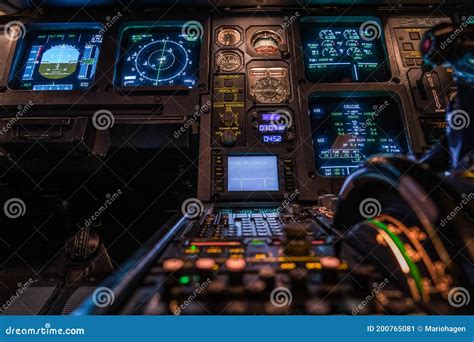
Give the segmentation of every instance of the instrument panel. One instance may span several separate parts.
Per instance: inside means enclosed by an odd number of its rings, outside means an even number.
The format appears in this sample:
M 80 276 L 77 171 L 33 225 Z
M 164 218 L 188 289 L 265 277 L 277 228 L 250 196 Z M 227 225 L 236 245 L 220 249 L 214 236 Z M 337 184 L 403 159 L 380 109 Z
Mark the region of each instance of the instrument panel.
M 450 69 L 439 68 L 422 75 L 417 43 L 424 31 L 436 23 L 448 20 L 444 17 L 424 19 L 415 12 L 402 15 L 377 10 L 369 15 L 356 10 L 347 15 L 315 11 L 311 13 L 292 12 L 268 15 L 257 14 L 249 20 L 245 14 L 230 12 L 220 14 L 196 13 L 188 20 L 178 13 L 169 14 L 157 23 L 146 13 L 133 21 L 125 16 L 109 27 L 95 23 L 27 23 L 24 38 L 10 43 L 6 80 L 0 95 L 6 108 L 15 108 L 21 101 L 20 91 L 35 91 L 37 101 L 26 117 L 45 117 L 45 108 L 52 117 L 93 116 L 99 104 L 113 113 L 115 121 L 125 126 L 129 121 L 142 122 L 152 118 L 164 126 L 172 120 L 174 125 L 185 124 L 189 118 L 199 122 L 199 177 L 197 197 L 205 201 L 260 200 L 280 201 L 297 191 L 300 200 L 313 200 L 324 193 L 337 193 L 344 180 L 366 159 L 377 154 L 421 153 L 442 136 L 440 127 L 445 127 L 444 112 L 450 95 L 454 90 Z M 173 132 L 164 130 L 164 141 L 173 139 Z M 261 168 L 265 170 L 266 176 L 252 171 Z M 188 127 L 183 135 L 197 134 Z M 8 110 L 1 113 L 7 118 Z

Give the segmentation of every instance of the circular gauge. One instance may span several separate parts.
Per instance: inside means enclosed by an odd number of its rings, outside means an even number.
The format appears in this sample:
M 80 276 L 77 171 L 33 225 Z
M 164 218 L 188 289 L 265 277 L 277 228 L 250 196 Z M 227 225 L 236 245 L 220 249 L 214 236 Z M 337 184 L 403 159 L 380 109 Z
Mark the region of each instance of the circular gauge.
M 267 77 L 261 79 L 256 82 L 254 89 L 254 95 L 258 103 L 280 103 L 285 101 L 288 95 L 288 90 L 286 86 L 282 82 L 277 79 L 271 77 Z
M 182 74 L 188 63 L 188 53 L 183 46 L 171 40 L 163 39 L 164 40 L 153 41 L 140 49 L 136 55 L 135 62 L 135 67 L 142 78 L 152 81 L 157 83 L 171 80 Z
M 221 53 L 220 53 L 217 58 L 216 63 L 219 70 L 226 72 L 230 72 L 234 71 L 238 69 L 242 66 L 242 58 L 238 53 L 231 51 L 226 51 Z
M 359 57 L 362 56 L 362 53 L 360 49 L 356 47 L 351 47 L 347 49 L 346 54 L 349 56 Z
M 336 39 L 336 37 L 332 30 L 328 29 L 324 29 L 320 31 L 319 35 L 320 39 L 325 40 L 331 40 Z
M 259 31 L 255 33 L 252 37 L 251 44 L 255 52 L 260 55 L 273 55 L 279 52 L 278 46 L 282 43 L 282 39 L 276 32 L 269 30 L 262 30 L 264 31 Z
M 221 45 L 228 46 L 233 46 L 240 42 L 241 38 L 241 34 L 238 30 L 231 28 L 225 28 L 220 31 L 217 36 L 217 40 Z

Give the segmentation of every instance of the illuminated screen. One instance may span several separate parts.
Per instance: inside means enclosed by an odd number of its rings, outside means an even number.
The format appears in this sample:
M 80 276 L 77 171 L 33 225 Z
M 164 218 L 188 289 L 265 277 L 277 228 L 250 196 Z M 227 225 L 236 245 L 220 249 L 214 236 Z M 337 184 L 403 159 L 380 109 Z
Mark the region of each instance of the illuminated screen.
M 228 191 L 279 191 L 278 172 L 278 164 L 276 156 L 228 156 Z
M 259 112 L 257 118 L 257 129 L 260 134 L 261 138 L 261 142 L 267 144 L 279 144 L 285 142 L 285 135 L 288 130 L 289 122 L 293 121 L 291 120 L 291 114 L 287 113 L 273 112 Z
M 303 53 L 307 79 L 313 82 L 358 82 L 385 81 L 389 80 L 390 76 L 380 26 L 374 21 L 372 27 L 380 34 L 380 38 L 367 36 L 375 31 L 361 31 L 362 23 L 344 23 L 344 25 L 321 22 L 302 22 L 301 30 L 303 45 Z
M 86 90 L 92 86 L 99 56 L 102 39 L 98 29 L 85 31 L 68 30 L 55 32 L 35 31 L 31 32 L 20 57 L 21 62 L 12 82 L 12 89 L 41 91 L 62 90 Z
M 389 97 L 375 96 L 373 97 L 343 97 L 313 98 L 310 103 L 310 113 L 313 142 L 317 167 L 321 175 L 337 177 L 347 176 L 356 170 L 361 163 L 371 156 L 383 153 L 406 153 L 405 143 L 406 139 L 397 102 Z
M 127 29 L 123 38 L 123 48 L 125 52 L 122 57 L 121 64 L 119 71 L 119 85 L 124 87 L 177 86 L 184 86 L 190 88 L 196 87 L 198 80 L 198 74 L 201 40 L 199 37 L 187 36 L 181 32 L 181 28 L 163 28 L 162 30 L 138 29 Z

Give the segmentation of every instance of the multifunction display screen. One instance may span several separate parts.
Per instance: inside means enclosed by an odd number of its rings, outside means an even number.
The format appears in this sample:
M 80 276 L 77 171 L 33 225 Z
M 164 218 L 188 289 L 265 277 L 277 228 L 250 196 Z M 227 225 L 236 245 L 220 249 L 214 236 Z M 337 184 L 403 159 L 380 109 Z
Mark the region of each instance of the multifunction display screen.
M 310 103 L 310 114 L 312 134 L 316 162 L 319 173 L 324 176 L 340 177 L 347 176 L 356 170 L 363 161 L 376 154 L 392 153 L 397 154 L 406 152 L 406 139 L 401 117 L 396 101 L 390 97 L 377 96 L 375 97 L 341 97 L 313 98 Z
M 278 161 L 276 156 L 228 156 L 228 191 L 279 191 L 278 170 Z
M 301 31 L 303 44 L 302 48 L 307 79 L 313 82 L 375 82 L 386 81 L 390 79 L 390 75 L 384 46 L 381 25 L 376 21 L 366 23 L 362 22 L 337 24 L 321 22 L 302 22 Z

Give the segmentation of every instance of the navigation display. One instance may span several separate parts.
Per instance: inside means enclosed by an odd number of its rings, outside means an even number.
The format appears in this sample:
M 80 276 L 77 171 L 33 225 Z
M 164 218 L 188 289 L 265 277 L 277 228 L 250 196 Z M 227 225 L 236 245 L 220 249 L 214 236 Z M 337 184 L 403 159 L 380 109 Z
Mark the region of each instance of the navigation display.
M 307 79 L 312 82 L 375 82 L 386 81 L 390 79 L 390 74 L 386 57 L 381 26 L 374 20 L 364 27 L 364 22 L 330 23 L 325 22 L 303 21 L 301 25 L 301 31 L 303 44 L 302 48 Z
M 278 174 L 278 164 L 276 156 L 228 156 L 228 191 L 279 191 Z
M 175 29 L 167 27 L 159 29 L 126 29 L 123 39 L 123 48 L 125 52 L 122 57 L 118 80 L 119 85 L 124 87 L 177 86 L 184 86 L 190 88 L 196 87 L 198 80 L 198 73 L 200 56 L 201 38 L 197 36 L 188 36 L 182 33 L 180 27 Z
M 406 139 L 397 102 L 389 96 L 375 96 L 373 97 L 337 97 L 313 98 L 310 103 L 310 117 L 316 164 L 320 174 L 324 176 L 340 177 L 349 175 L 356 170 L 363 161 L 374 155 L 384 153 L 406 153 Z
M 92 86 L 97 66 L 102 38 L 96 30 L 80 31 L 66 30 L 57 32 L 34 31 L 30 32 L 30 40 L 26 41 L 17 71 L 11 85 L 13 89 L 41 91 L 62 90 L 86 90 Z

